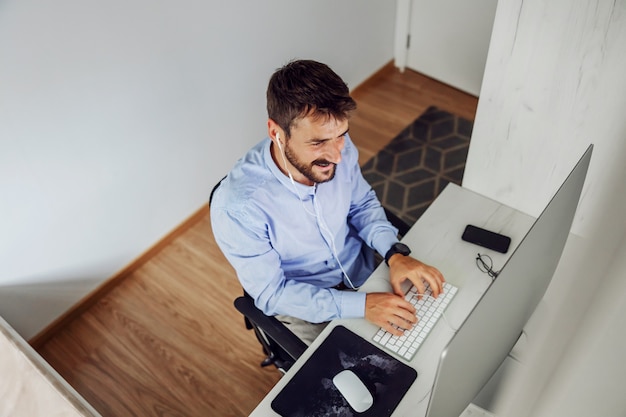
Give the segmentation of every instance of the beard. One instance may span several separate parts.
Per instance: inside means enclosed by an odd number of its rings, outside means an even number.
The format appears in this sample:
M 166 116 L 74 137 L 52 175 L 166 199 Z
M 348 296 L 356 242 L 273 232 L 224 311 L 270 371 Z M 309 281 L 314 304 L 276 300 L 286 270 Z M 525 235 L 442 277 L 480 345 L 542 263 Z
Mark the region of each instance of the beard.
M 312 161 L 309 165 L 299 160 L 292 151 L 288 142 L 285 145 L 285 156 L 289 163 L 293 166 L 304 176 L 313 183 L 322 183 L 330 181 L 334 178 L 336 171 L 336 164 L 323 159 L 319 159 Z M 315 166 L 327 167 L 325 166 L 332 165 L 332 169 L 330 171 L 323 173 L 317 173 L 313 170 Z

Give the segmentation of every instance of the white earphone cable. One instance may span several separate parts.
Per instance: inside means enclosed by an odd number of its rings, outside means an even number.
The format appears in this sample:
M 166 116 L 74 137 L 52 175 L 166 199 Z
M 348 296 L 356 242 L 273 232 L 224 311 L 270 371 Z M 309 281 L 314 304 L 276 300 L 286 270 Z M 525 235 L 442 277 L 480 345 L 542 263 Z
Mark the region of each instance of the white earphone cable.
M 298 190 L 292 175 L 288 167 L 284 149 L 282 148 L 278 133 L 276 136 L 276 142 L 282 157 L 284 168 L 286 170 L 293 188 L 305 212 L 315 218 L 321 230 L 328 234 L 329 241 L 329 245 L 334 256 L 343 274 L 347 280 L 351 289 L 358 290 L 359 288 L 354 285 L 345 270 L 339 258 L 334 240 L 333 235 L 323 220 L 320 207 L 317 203 L 317 199 L 313 197 L 313 203 L 315 211 L 321 215 L 319 216 L 315 213 L 310 212 L 306 207 L 302 198 Z

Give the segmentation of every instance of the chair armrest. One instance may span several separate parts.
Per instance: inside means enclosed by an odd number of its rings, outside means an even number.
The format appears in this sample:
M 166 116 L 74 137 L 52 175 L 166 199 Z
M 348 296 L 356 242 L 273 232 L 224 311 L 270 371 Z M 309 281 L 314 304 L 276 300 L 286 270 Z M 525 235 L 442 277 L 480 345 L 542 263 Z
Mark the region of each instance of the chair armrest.
M 307 348 L 306 344 L 282 323 L 274 317 L 266 315 L 254 305 L 254 301 L 249 296 L 242 296 L 237 298 L 234 302 L 235 308 L 264 332 L 292 357 L 297 360 Z

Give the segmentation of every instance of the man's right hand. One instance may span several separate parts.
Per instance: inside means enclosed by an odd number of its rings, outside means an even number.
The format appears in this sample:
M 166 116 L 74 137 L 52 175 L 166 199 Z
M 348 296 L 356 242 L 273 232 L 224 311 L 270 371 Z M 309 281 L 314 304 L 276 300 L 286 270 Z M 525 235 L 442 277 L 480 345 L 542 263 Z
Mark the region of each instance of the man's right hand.
M 404 298 L 392 293 L 368 293 L 366 297 L 365 314 L 365 318 L 369 321 L 383 328 L 387 331 L 395 335 L 399 336 L 403 334 L 402 329 L 409 329 L 417 322 L 416 309 L 408 302 Z M 392 327 L 394 325 L 400 328 Z

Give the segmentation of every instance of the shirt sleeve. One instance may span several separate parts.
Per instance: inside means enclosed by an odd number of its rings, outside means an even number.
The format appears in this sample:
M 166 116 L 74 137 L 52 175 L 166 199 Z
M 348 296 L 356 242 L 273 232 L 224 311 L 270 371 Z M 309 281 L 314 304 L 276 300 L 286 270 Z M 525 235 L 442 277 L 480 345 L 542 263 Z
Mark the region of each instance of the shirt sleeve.
M 325 322 L 338 318 L 364 317 L 366 294 L 347 291 L 340 291 L 330 288 L 322 288 L 315 285 L 286 278 L 281 267 L 280 256 L 272 247 L 267 230 L 268 225 L 262 215 L 253 215 L 244 211 L 234 213 L 221 208 L 211 210 L 211 218 L 214 235 L 221 250 L 234 268 L 243 287 L 255 299 L 255 305 L 267 315 L 285 314 L 315 323 Z
M 353 185 L 352 192 L 352 200 L 350 209 L 349 220 L 352 226 L 357 230 L 359 235 L 368 246 L 376 250 L 380 255 L 384 256 L 391 246 L 398 241 L 398 231 L 387 219 L 383 208 L 379 200 L 371 186 L 363 177 L 358 161 L 358 151 L 352 142 L 348 141 L 346 147 L 350 146 L 349 152 L 350 158 L 346 158 L 352 165 L 352 171 L 351 173 Z

